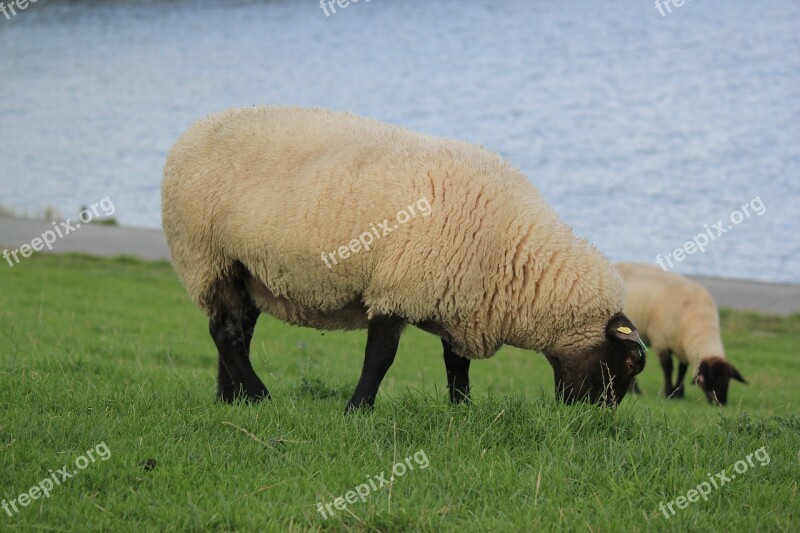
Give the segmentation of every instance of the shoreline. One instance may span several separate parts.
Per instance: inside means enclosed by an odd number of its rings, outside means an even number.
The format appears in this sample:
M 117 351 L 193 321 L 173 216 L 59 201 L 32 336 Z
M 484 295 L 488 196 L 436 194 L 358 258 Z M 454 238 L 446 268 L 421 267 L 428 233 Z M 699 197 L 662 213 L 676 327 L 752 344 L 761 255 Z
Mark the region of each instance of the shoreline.
M 113 226 L 94 224 L 80 225 L 80 231 L 69 232 L 69 238 L 57 239 L 54 250 L 43 249 L 41 253 L 82 253 L 103 257 L 127 255 L 146 260 L 170 260 L 169 251 L 164 234 L 160 229 Z M 786 316 L 800 311 L 800 285 L 788 283 L 756 281 L 699 275 L 689 275 L 688 277 L 704 285 L 716 300 L 719 306 L 754 312 L 776 314 Z M 33 238 L 53 229 L 53 223 L 41 220 L 0 216 L 0 251 L 16 249 L 25 244 L 30 244 Z

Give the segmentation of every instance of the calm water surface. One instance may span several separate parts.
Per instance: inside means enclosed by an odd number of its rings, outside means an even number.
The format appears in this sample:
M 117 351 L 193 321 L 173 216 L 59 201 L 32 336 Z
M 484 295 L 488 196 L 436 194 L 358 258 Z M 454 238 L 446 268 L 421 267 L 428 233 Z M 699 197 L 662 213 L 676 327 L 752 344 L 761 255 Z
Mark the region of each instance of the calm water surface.
M 9 20 L 0 19 L 0 205 L 33 212 L 50 206 L 70 215 L 80 206 L 111 196 L 122 224 L 155 227 L 160 224 L 159 181 L 166 152 L 180 133 L 195 119 L 222 108 L 258 104 L 296 104 L 348 110 L 434 134 L 468 139 L 496 150 L 526 172 L 566 221 L 614 260 L 654 261 L 705 230 L 758 196 L 767 210 L 746 219 L 709 244 L 707 252 L 686 257 L 676 268 L 681 272 L 800 283 L 800 3 L 789 1 L 706 0 L 687 3 L 663 18 L 649 1 L 579 2 L 428 0 L 375 0 L 353 4 L 327 18 L 316 1 L 230 2 L 59 2 L 37 3 Z

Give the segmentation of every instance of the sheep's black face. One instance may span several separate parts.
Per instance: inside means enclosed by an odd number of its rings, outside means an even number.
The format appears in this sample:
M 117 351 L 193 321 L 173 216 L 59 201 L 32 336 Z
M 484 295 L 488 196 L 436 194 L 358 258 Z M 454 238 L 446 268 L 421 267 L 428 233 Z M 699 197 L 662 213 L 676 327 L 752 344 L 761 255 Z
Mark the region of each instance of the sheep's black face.
M 701 387 L 706 395 L 708 402 L 712 404 L 723 405 L 727 404 L 727 394 L 731 378 L 746 384 L 746 380 L 742 377 L 738 370 L 725 359 L 718 357 L 711 357 L 702 360 L 698 368 L 694 382 Z
M 620 403 L 626 393 L 633 378 L 642 371 L 645 365 L 645 350 L 635 327 L 623 313 L 618 313 L 609 320 L 606 329 L 606 339 L 598 346 L 570 357 L 547 357 L 554 370 L 555 378 L 556 395 L 567 403 L 582 400 L 614 406 Z

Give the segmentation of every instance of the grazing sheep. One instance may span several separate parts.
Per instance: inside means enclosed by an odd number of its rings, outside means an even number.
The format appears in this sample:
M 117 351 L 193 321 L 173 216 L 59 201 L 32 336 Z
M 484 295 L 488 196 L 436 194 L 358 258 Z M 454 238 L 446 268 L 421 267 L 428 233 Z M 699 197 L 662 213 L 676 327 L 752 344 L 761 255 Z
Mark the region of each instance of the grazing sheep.
M 654 266 L 634 263 L 617 263 L 616 267 L 622 275 L 628 288 L 624 311 L 640 329 L 643 337 L 658 353 L 665 378 L 665 396 L 669 398 L 684 398 L 683 383 L 689 364 L 696 368 L 695 381 L 702 388 L 710 403 L 726 404 L 730 378 L 747 383 L 735 367 L 726 360 L 720 334 L 718 310 L 713 298 L 703 286 L 675 273 L 668 273 Z M 672 381 L 672 354 L 680 361 L 674 385 Z
M 197 122 L 178 140 L 167 157 L 162 188 L 163 225 L 176 271 L 193 300 L 210 317 L 210 332 L 219 350 L 218 397 L 224 401 L 269 399 L 268 390 L 254 372 L 249 359 L 249 347 L 257 317 L 263 311 L 291 324 L 322 329 L 368 329 L 362 375 L 347 409 L 373 405 L 381 381 L 393 361 L 403 327 L 409 323 L 442 338 L 450 398 L 455 402 L 469 397 L 469 360 L 491 357 L 503 344 L 544 352 L 554 370 L 557 395 L 566 401 L 581 399 L 614 404 L 621 400 L 631 379 L 645 367 L 639 337 L 632 323 L 621 312 L 625 294 L 620 276 L 597 250 L 574 236 L 521 173 L 492 152 L 473 144 L 428 136 L 350 114 L 317 109 L 260 107 L 225 111 Z M 389 220 L 400 209 L 428 211 L 391 228 Z M 371 233 L 379 237 L 355 254 L 352 245 Z M 338 247 L 340 262 L 325 252 L 350 241 L 350 248 Z

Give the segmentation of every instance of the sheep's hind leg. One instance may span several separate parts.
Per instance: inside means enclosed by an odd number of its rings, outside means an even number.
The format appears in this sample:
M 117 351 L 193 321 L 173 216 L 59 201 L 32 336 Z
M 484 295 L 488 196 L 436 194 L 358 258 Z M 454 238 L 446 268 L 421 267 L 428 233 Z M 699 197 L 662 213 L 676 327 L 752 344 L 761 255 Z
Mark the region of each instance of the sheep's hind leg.
M 225 366 L 223 359 L 220 355 L 218 361 L 217 394 L 218 399 L 228 403 L 232 403 L 241 395 L 240 386 Z M 254 307 L 244 314 L 242 321 L 242 329 L 244 334 L 245 348 L 249 361 L 249 354 L 250 346 L 256 323 L 261 311 Z M 269 393 L 267 392 L 265 397 L 269 399 Z
M 442 343 L 444 350 L 444 359 L 446 370 L 450 401 L 455 405 L 463 401 L 469 401 L 470 397 L 469 370 L 470 364 L 470 360 L 457 354 L 446 340 L 442 339 Z
M 375 317 L 369 322 L 367 342 L 364 362 L 360 378 L 353 396 L 346 406 L 345 412 L 351 412 L 362 407 L 371 409 L 374 405 L 376 395 L 383 378 L 393 362 L 399 345 L 399 339 L 405 323 L 401 318 L 392 316 Z
M 271 398 L 269 392 L 253 370 L 249 356 L 250 344 L 257 319 L 260 313 L 253 303 L 244 286 L 242 275 L 235 275 L 217 283 L 213 297 L 211 318 L 209 322 L 209 331 L 218 349 L 219 355 L 218 363 L 217 398 L 230 404 L 241 397 L 249 401 L 258 401 Z

